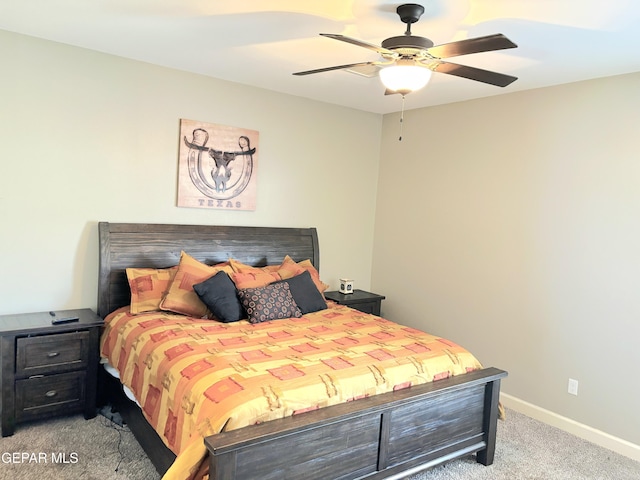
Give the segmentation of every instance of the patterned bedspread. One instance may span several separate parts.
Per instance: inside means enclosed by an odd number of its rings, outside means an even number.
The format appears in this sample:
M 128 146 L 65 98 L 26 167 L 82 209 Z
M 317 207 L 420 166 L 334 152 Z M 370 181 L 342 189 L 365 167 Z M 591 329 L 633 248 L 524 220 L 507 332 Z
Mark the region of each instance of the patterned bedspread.
M 164 479 L 192 479 L 206 458 L 205 436 L 360 398 L 437 380 L 481 368 L 480 363 L 466 350 L 450 341 L 343 306 L 330 304 L 330 308 L 296 318 L 253 324 L 248 322 L 222 323 L 162 312 L 131 315 L 125 307 L 108 316 L 101 346 L 102 356 L 120 371 L 121 381 L 133 391 L 147 419 L 170 449 L 179 456 Z

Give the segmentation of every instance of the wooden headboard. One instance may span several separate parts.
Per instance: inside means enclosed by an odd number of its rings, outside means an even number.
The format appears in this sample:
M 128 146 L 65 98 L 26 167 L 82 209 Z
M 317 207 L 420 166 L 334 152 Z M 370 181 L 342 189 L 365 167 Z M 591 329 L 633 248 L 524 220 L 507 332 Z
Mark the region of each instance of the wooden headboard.
M 285 255 L 289 255 L 296 261 L 309 259 L 319 271 L 319 248 L 316 228 L 295 228 L 150 224 L 116 223 L 99 222 L 99 247 L 98 314 L 103 317 L 117 308 L 130 304 L 130 292 L 125 270 L 130 267 L 143 268 L 163 268 L 178 265 L 182 250 L 202 262 L 211 265 L 233 258 L 251 266 L 262 266 L 281 263 Z

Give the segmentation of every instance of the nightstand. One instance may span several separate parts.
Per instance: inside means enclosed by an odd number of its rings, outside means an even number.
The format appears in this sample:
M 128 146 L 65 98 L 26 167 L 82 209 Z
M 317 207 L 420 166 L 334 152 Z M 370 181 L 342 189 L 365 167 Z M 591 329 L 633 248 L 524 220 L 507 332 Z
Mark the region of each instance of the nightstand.
M 361 311 L 380 316 L 381 302 L 386 298 L 384 296 L 368 292 L 361 290 L 355 289 L 352 294 L 344 294 L 337 291 L 332 291 L 324 292 L 324 296 L 328 299 Z
M 86 419 L 93 418 L 96 414 L 97 371 L 99 360 L 99 340 L 103 320 L 89 309 L 55 311 L 56 318 L 79 317 L 78 321 L 55 325 L 51 324 L 53 316 L 45 312 L 0 316 L 0 381 L 2 392 L 0 399 L 1 423 L 1 437 L 13 435 L 16 423 L 34 419 L 66 414 L 81 411 Z

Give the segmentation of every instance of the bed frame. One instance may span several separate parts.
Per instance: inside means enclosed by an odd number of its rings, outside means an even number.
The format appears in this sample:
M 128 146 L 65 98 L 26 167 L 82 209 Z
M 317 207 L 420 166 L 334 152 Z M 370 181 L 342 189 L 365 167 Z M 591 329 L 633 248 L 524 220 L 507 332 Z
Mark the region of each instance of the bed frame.
M 475 453 L 478 463 L 489 465 L 494 461 L 500 382 L 508 373 L 494 368 L 486 368 L 468 374 L 371 397 L 207 437 L 205 443 L 209 451 L 210 480 L 293 479 L 378 479 L 401 478 L 450 460 Z M 178 264 L 181 250 L 208 264 L 222 262 L 231 257 L 254 266 L 280 263 L 286 254 L 298 261 L 309 259 L 319 269 L 318 237 L 315 228 L 289 228 L 113 223 L 100 222 L 99 227 L 100 254 L 98 299 L 98 314 L 104 317 L 116 308 L 129 304 L 129 290 L 125 271 L 127 267 L 162 268 Z M 176 458 L 145 420 L 139 407 L 116 398 L 114 401 L 139 442 L 162 475 Z

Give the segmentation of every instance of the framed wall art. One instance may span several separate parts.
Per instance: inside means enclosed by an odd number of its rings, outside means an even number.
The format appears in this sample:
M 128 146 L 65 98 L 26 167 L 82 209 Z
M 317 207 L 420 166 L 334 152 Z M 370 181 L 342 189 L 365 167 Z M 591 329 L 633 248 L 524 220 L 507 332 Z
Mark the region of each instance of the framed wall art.
M 189 207 L 230 210 L 256 210 L 256 175 L 257 169 L 259 132 L 248 129 L 181 119 L 180 124 L 180 131 L 178 195 L 177 203 L 178 207 Z

